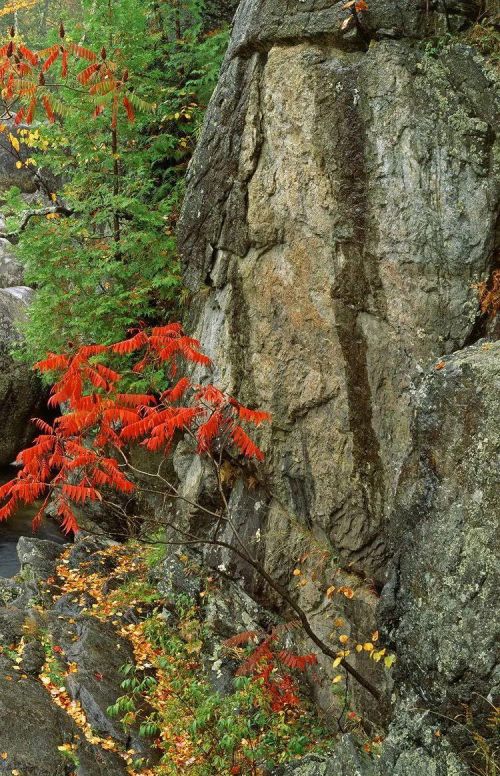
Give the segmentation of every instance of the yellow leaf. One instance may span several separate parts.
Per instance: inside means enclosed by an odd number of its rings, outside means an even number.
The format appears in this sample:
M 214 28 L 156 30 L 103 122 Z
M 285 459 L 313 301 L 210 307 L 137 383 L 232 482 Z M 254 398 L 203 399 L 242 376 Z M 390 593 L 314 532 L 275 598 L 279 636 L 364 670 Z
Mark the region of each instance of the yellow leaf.
M 345 621 L 341 618 L 337 618 L 334 623 L 335 627 L 342 627 L 345 623 Z
M 6 760 L 8 757 L 8 753 L 6 752 L 2 752 L 1 755 L 0 755 L 3 760 Z
M 331 598 L 335 592 L 336 589 L 335 586 L 331 586 L 327 589 L 326 594 L 327 598 Z
M 378 641 L 379 637 L 379 631 L 377 630 L 373 632 L 371 636 L 371 640 L 374 642 Z
M 23 167 L 23 163 L 21 161 L 17 161 L 16 163 L 16 167 L 17 169 L 21 169 Z
M 357 644 L 355 648 L 358 653 L 362 651 L 363 649 L 363 645 L 361 644 Z
M 335 676 L 332 681 L 333 684 L 336 684 L 342 681 L 343 680 L 343 676 L 339 674 Z
M 50 196 L 52 201 L 55 202 L 57 201 L 57 194 L 52 192 Z
M 333 667 L 338 667 L 342 661 L 342 657 L 338 657 L 334 660 L 333 665 Z
M 368 652 L 370 652 L 374 650 L 374 646 L 371 642 L 367 642 L 363 644 L 363 649 Z
M 339 640 L 342 644 L 346 644 L 349 640 L 349 636 L 345 634 L 343 634 L 339 636 Z
M 7 128 L 5 124 L 1 123 L 3 124 L 0 124 L 0 132 L 4 132 L 6 129 Z
M 392 654 L 386 656 L 384 660 L 385 667 L 389 670 L 396 661 L 396 655 Z
M 301 574 L 301 570 L 297 568 L 296 567 L 293 571 L 293 576 L 300 576 Z
M 11 144 L 14 149 L 18 152 L 20 151 L 20 144 L 18 139 L 11 133 L 9 133 L 9 139 Z

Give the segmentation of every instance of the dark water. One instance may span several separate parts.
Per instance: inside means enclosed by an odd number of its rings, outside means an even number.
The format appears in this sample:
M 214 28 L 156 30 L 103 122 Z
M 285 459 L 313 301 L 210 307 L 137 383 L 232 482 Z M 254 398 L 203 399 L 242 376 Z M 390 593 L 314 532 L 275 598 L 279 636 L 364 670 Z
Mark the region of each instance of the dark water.
M 34 534 L 32 530 L 32 521 L 37 511 L 37 505 L 29 507 L 21 506 L 16 514 L 6 522 L 0 522 L 0 577 L 11 577 L 19 571 L 20 565 L 17 556 L 16 547 L 18 539 L 23 536 L 35 536 L 41 539 L 46 539 L 63 543 L 64 539 L 56 524 L 49 518 L 45 518 L 39 530 Z M 13 473 L 0 472 L 0 483 L 4 483 L 13 477 Z

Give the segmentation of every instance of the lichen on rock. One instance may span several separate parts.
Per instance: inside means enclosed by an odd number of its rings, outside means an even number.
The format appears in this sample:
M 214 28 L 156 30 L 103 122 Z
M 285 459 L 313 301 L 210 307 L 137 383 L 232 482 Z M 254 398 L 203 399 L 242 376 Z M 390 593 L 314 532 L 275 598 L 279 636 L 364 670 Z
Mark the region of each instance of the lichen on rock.
M 442 715 L 480 690 L 491 698 L 492 652 L 493 527 L 499 519 L 491 488 L 498 488 L 496 434 L 485 430 L 498 414 L 498 352 L 474 344 L 495 333 L 479 309 L 476 284 L 486 281 L 497 264 L 499 188 L 497 79 L 486 57 L 459 33 L 478 16 L 477 2 L 414 4 L 372 0 L 365 17 L 366 38 L 340 34 L 341 4 L 309 1 L 294 3 L 243 0 L 236 15 L 230 47 L 191 168 L 179 235 L 185 279 L 193 295 L 188 321 L 217 365 L 219 382 L 246 402 L 270 411 L 274 422 L 260 440 L 268 456 L 263 474 L 268 494 L 258 528 L 267 569 L 287 585 L 299 557 L 315 580 L 294 590 L 324 636 L 324 592 L 339 567 L 386 588 L 379 608 L 393 647 L 402 655 L 396 678 L 394 716 L 400 713 L 405 725 L 390 728 L 384 773 L 412 775 L 425 772 L 454 776 L 464 771 L 458 753 L 470 746 L 450 731 L 440 741 L 429 713 L 434 703 Z M 350 612 L 353 632 L 375 621 L 376 597 L 359 595 L 359 607 Z M 410 735 L 408 698 L 416 691 L 425 719 Z

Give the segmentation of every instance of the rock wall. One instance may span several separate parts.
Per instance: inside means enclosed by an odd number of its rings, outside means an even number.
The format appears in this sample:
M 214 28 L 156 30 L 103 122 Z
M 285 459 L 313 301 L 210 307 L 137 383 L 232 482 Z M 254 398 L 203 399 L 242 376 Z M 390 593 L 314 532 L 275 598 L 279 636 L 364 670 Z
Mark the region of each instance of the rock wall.
M 438 706 L 443 714 L 470 696 L 475 681 L 490 698 L 493 664 L 491 644 L 492 528 L 499 516 L 492 492 L 499 482 L 490 470 L 498 465 L 497 407 L 498 348 L 484 352 L 477 343 L 492 333 L 478 308 L 476 284 L 487 280 L 498 263 L 498 107 L 495 71 L 461 33 L 480 12 L 475 2 L 424 3 L 371 0 L 359 31 L 342 34 L 340 27 L 348 12 L 329 0 L 242 0 L 236 15 L 231 43 L 188 177 L 188 190 L 179 232 L 186 281 L 193 294 L 189 324 L 217 365 L 219 382 L 247 403 L 270 410 L 274 422 L 261 438 L 267 457 L 263 479 L 265 495 L 238 496 L 243 525 L 262 533 L 262 550 L 268 569 L 287 584 L 300 556 L 310 582 L 296 591 L 319 630 L 325 629 L 325 590 L 339 566 L 359 582 L 358 604 L 350 623 L 355 637 L 382 618 L 389 638 L 402 657 L 396 683 L 397 715 L 408 722 L 408 708 Z M 392 734 L 399 741 L 387 772 L 416 775 L 417 740 L 428 746 L 421 723 Z M 458 773 L 453 756 L 432 754 L 436 774 Z M 470 633 L 480 634 L 480 667 L 475 664 Z M 377 621 L 378 592 L 389 574 Z
M 268 408 L 275 419 L 267 444 L 270 474 L 277 497 L 270 507 L 270 523 L 276 524 L 276 502 L 284 502 L 303 524 L 314 525 L 338 551 L 343 561 L 381 579 L 385 563 L 385 524 L 392 507 L 397 479 L 410 444 L 411 394 L 423 371 L 438 357 L 473 341 L 482 333 L 474 284 L 487 278 L 494 260 L 497 188 L 494 166 L 495 120 L 492 76 L 474 50 L 460 43 L 432 56 L 413 38 L 373 40 L 366 51 L 335 37 L 340 12 L 338 4 L 324 3 L 325 8 L 278 14 L 277 4 L 244 2 L 237 13 L 232 43 L 189 177 L 189 191 L 180 232 L 187 282 L 195 294 L 193 318 L 203 342 L 219 364 L 224 384 L 247 400 Z M 387 18 L 389 3 L 380 3 L 381 25 L 393 27 L 400 11 Z M 409 14 L 409 33 L 417 34 L 419 22 Z
M 37 415 L 44 405 L 44 393 L 40 382 L 36 374 L 24 364 L 16 360 L 12 355 L 12 350 L 19 342 L 20 337 L 18 327 L 27 312 L 27 306 L 31 297 L 31 289 L 24 287 L 12 287 L 0 290 L 0 466 L 6 466 L 12 463 L 20 449 L 26 446 L 33 434 L 34 427 L 30 424 L 31 418 Z

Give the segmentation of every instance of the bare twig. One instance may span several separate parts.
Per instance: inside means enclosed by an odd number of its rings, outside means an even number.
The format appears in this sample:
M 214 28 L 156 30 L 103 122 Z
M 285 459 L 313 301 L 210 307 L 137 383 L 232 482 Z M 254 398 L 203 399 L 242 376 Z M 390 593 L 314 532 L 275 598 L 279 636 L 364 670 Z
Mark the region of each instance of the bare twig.
M 51 214 L 55 214 L 67 217 L 71 216 L 74 211 L 66 206 L 57 204 L 55 205 L 33 210 L 24 211 L 21 222 L 17 230 L 8 232 L 0 232 L 0 239 L 4 239 L 15 245 L 19 243 L 21 235 L 26 229 L 31 219 L 35 217 L 45 217 Z

